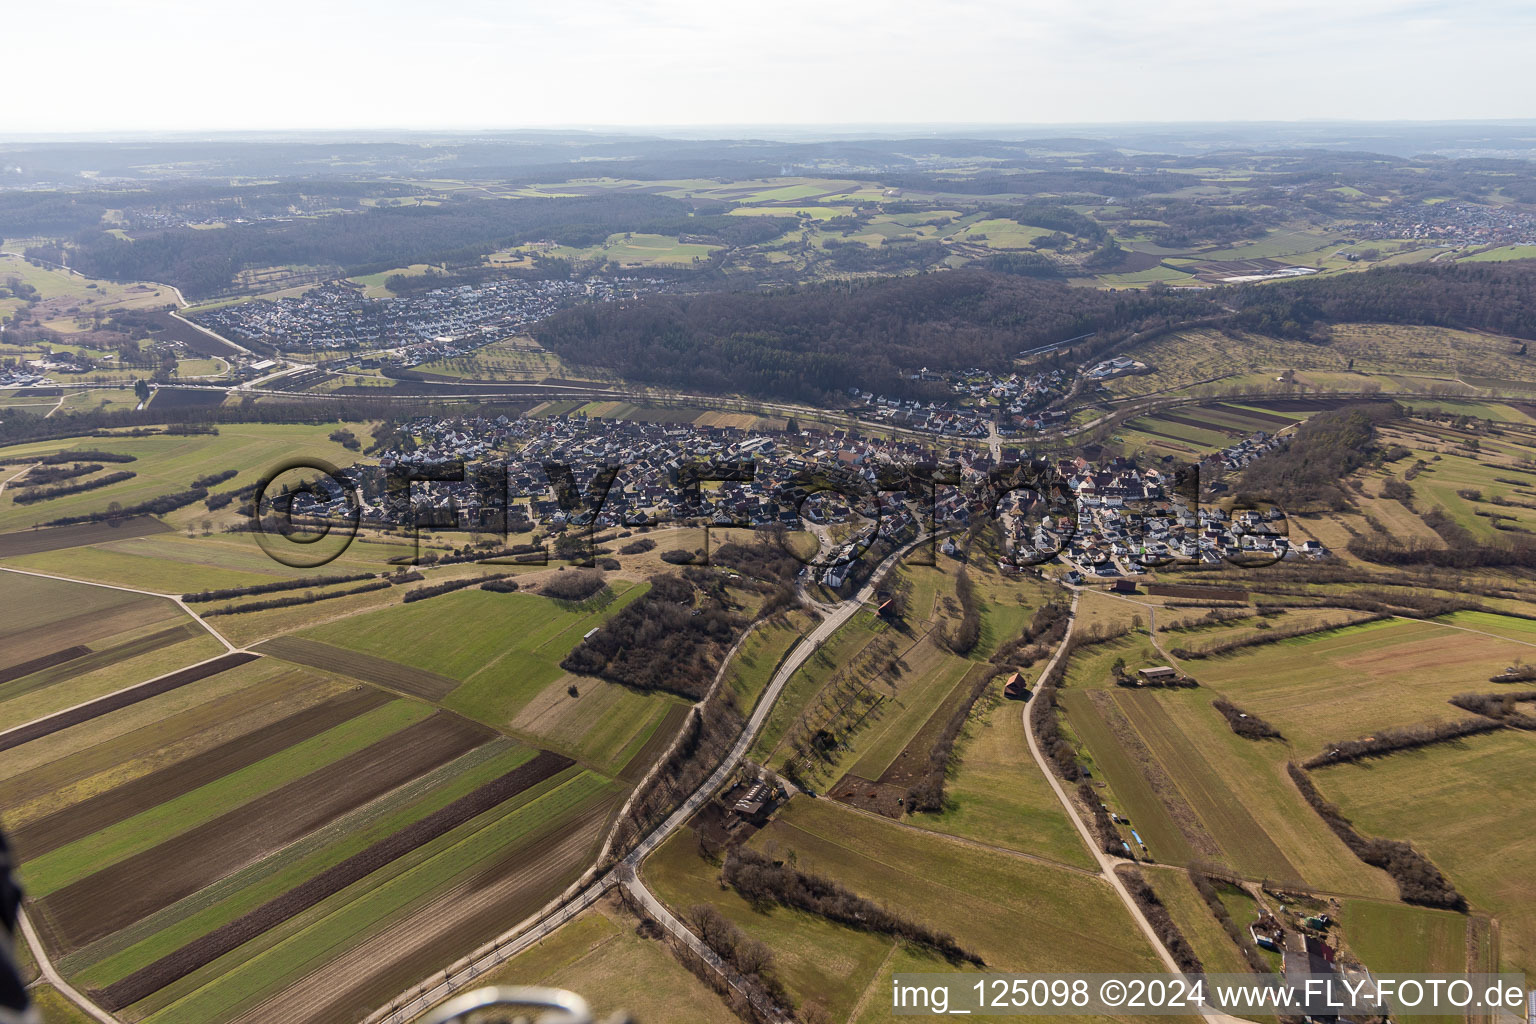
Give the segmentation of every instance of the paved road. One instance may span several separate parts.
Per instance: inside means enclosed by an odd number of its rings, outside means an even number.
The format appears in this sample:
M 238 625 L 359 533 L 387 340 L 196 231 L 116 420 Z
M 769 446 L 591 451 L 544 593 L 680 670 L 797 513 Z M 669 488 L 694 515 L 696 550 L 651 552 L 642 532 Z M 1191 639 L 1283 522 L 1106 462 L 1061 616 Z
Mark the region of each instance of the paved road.
M 1102 875 L 1109 883 L 1149 942 L 1169 973 L 1181 973 L 1179 967 L 1114 869 L 1121 862 L 1105 853 L 1055 772 L 1043 755 L 1029 721 L 1030 706 L 1027 702 L 1022 712 L 1024 728 L 1030 753 L 1098 864 Z M 1068 650 L 1067 640 L 1075 623 L 1079 594 L 1074 591 L 1066 635 L 1039 678 L 1048 676 Z M 1243 1019 L 1224 1014 L 1208 1014 L 1203 1019 L 1210 1024 L 1251 1024 Z
M 750 747 L 788 681 L 795 671 L 873 596 L 880 580 L 912 549 L 928 538 L 920 538 L 897 550 L 876 567 L 868 582 L 853 598 L 836 606 L 790 653 L 770 681 L 746 725 L 717 769 L 670 815 L 614 868 L 598 877 L 557 908 L 517 925 L 493 943 L 469 957 L 473 968 L 446 975 L 430 984 L 414 986 L 366 1018 L 369 1024 L 401 1024 L 472 983 L 474 979 L 542 937 L 592 903 L 609 888 L 620 883 L 636 895 L 662 924 L 688 931 L 668 913 L 665 917 L 651 908 L 665 910 L 638 878 L 638 864 L 682 825 L 723 785 Z M 690 947 L 702 946 L 694 936 Z
M 873 596 L 880 580 L 920 539 L 900 549 L 885 559 L 871 575 L 868 583 L 851 599 L 841 604 L 823 619 L 786 658 L 772 678 L 743 730 L 719 766 L 692 795 L 625 858 L 623 864 L 635 867 L 710 799 L 729 777 L 752 744 L 790 677 L 844 624 Z

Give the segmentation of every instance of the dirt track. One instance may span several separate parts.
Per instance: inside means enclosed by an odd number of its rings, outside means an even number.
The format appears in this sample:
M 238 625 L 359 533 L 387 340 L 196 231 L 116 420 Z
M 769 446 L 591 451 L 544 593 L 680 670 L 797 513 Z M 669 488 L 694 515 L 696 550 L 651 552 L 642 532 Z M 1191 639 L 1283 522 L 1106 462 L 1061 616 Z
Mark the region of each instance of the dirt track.
M 114 932 L 263 857 L 342 814 L 487 741 L 493 735 L 486 728 L 452 714 L 441 712 L 141 853 L 111 865 L 34 902 L 35 913 L 47 923 L 60 952 L 72 950 Z

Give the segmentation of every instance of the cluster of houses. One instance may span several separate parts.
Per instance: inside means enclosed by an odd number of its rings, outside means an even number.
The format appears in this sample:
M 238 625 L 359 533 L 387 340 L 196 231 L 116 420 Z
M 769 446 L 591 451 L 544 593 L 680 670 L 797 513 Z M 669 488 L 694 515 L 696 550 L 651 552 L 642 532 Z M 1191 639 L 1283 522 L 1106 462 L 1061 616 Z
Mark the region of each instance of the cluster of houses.
M 1027 490 L 1009 492 L 993 510 L 990 480 L 995 466 L 987 449 L 865 437 L 849 431 L 752 432 L 726 427 L 577 417 L 548 418 L 420 418 L 403 425 L 397 443 L 380 453 L 378 470 L 361 470 L 364 519 L 393 525 L 397 510 L 389 508 L 384 480 L 391 471 L 426 477 L 443 464 L 464 463 L 464 481 L 415 483 L 412 501 L 432 522 L 467 529 L 543 529 L 637 527 L 682 520 L 724 527 L 812 529 L 831 551 L 818 557 L 816 572 L 832 587 L 842 586 L 854 561 L 879 536 L 898 542 L 917 537 L 930 513 L 939 531 L 965 530 L 977 515 L 993 515 L 1015 552 L 1059 550 L 1075 581 L 1139 575 L 1143 564 L 1179 560 L 1211 563 L 1242 554 L 1300 557 L 1287 543 L 1277 510 L 1227 511 L 1209 504 L 1192 509 L 1173 497 L 1173 466 L 1142 466 L 1124 458 L 1097 465 L 1082 457 L 1058 461 L 1055 467 L 1076 501 L 1043 517 Z M 900 468 L 921 463 L 943 464 L 957 481 L 916 495 L 897 483 Z M 560 493 L 548 467 L 568 466 L 575 492 Z M 698 465 L 713 467 L 720 480 L 700 481 L 692 474 Z M 608 473 L 614 474 L 601 503 L 595 495 Z M 476 467 L 494 467 L 490 478 Z
M 1043 413 L 1042 408 L 1063 392 L 1071 376 L 1064 370 L 1053 370 L 1036 374 L 997 373 L 980 368 L 940 372 L 924 367 L 908 376 L 913 381 L 948 384 L 955 398 L 947 401 L 906 399 L 879 394 L 856 387 L 849 387 L 850 407 L 861 419 L 949 436 L 978 438 L 988 436 L 994 422 L 999 433 L 1010 434 L 1020 429 L 1038 429 L 1066 418 L 1067 413 L 1057 410 Z
M 1536 216 L 1510 206 L 1486 206 L 1463 201 L 1448 201 L 1429 205 L 1415 204 L 1394 205 L 1381 212 L 1378 222 L 1348 225 L 1345 230 L 1370 238 L 1406 238 L 1443 241 L 1458 246 L 1475 245 L 1536 244 Z
M 0 368 L 0 387 L 7 388 L 36 387 L 48 386 L 54 383 L 45 373 L 34 367 L 8 367 Z
M 196 317 L 204 326 L 237 339 L 260 341 L 290 351 L 346 350 L 351 351 L 407 350 L 414 354 L 419 346 L 432 346 L 431 357 L 463 354 L 488 341 L 502 338 L 561 309 L 584 302 L 601 302 L 664 289 L 666 280 L 636 276 L 614 276 L 575 280 L 538 280 L 499 278 L 482 283 L 437 289 L 418 295 L 376 299 L 365 297 L 356 286 L 335 281 L 294 297 L 257 300 L 200 313 Z

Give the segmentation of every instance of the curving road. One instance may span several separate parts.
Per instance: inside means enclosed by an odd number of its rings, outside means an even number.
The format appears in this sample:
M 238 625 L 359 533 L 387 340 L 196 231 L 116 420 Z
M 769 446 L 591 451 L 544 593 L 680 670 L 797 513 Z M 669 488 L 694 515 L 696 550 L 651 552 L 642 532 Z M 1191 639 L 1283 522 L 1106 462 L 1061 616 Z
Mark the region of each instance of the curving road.
M 1100 873 L 1111 886 L 1162 962 L 1167 973 L 1180 974 L 1181 970 L 1116 872 L 1114 867 L 1120 862 L 1103 852 L 1073 799 L 1069 796 L 1053 768 L 1044 757 L 1029 721 L 1030 705 L 1027 701 L 1022 713 L 1024 730 L 1031 755 L 1099 866 Z M 1066 653 L 1075 621 L 1080 592 L 1074 590 L 1066 631 L 1060 644 L 1039 678 L 1049 675 Z M 1225 1013 L 1206 1013 L 1202 1019 L 1211 1024 L 1252 1024 L 1242 1019 Z

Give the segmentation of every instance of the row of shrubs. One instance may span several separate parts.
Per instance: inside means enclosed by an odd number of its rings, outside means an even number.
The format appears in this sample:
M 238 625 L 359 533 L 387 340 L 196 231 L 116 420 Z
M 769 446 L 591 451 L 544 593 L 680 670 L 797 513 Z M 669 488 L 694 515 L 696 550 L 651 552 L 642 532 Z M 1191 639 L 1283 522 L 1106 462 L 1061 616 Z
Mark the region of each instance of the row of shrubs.
M 191 487 L 196 488 L 200 487 L 207 489 L 232 478 L 238 474 L 238 469 L 227 469 L 222 471 L 197 477 L 192 482 Z
M 1309 769 L 1351 762 L 1365 758 L 1379 756 L 1402 750 L 1420 747 L 1496 730 L 1502 727 L 1501 722 L 1485 718 L 1475 718 L 1452 722 L 1434 722 L 1383 729 L 1370 736 L 1330 744 L 1329 749 L 1304 762 L 1303 767 Z
M 1465 693 L 1450 698 L 1450 703 L 1465 710 L 1473 712 L 1511 727 L 1526 730 L 1536 730 L 1536 718 L 1519 710 L 1518 705 L 1523 702 L 1536 702 L 1536 690 L 1524 690 L 1487 694 Z
M 68 462 L 83 461 L 121 463 L 130 463 L 138 460 L 136 456 L 120 453 L 89 449 L 64 450 L 38 459 L 39 465 L 56 465 Z
M 1341 628 L 1391 618 L 1391 613 L 1382 610 L 1344 624 L 1297 627 L 1285 630 L 1271 630 L 1246 637 L 1240 637 L 1199 650 L 1192 650 L 1184 648 L 1170 648 L 1169 653 L 1182 660 L 1196 660 L 1226 654 L 1235 651 L 1315 634 L 1330 632 Z
M 1280 731 L 1264 720 L 1250 713 L 1245 712 L 1239 707 L 1223 698 L 1219 698 L 1214 701 L 1212 706 L 1225 718 L 1234 733 L 1241 737 L 1253 740 L 1274 739 L 1284 739 Z
M 1126 888 L 1181 971 L 1188 974 L 1203 974 L 1205 969 L 1202 962 L 1174 920 L 1166 907 L 1136 867 L 1129 865 L 1118 865 L 1116 871 Z
M 970 691 L 951 714 L 929 752 L 927 761 L 920 776 L 908 790 L 906 804 L 909 813 L 936 812 L 943 809 L 945 800 L 945 781 L 955 745 L 974 707 L 1000 670 L 979 674 Z
M 636 789 L 628 807 L 614 827 L 614 844 L 609 856 L 616 859 L 641 840 L 646 832 L 657 824 L 699 786 L 721 761 L 746 723 L 735 705 L 732 691 L 722 685 L 706 700 L 690 711 L 677 740 L 649 779 Z
M 1204 902 L 1232 941 L 1243 954 L 1250 970 L 1261 975 L 1271 973 L 1271 967 L 1252 940 L 1251 934 L 1232 918 L 1216 887 L 1218 883 L 1206 874 L 1190 869 L 1189 878 Z
M 1104 852 L 1118 856 L 1125 856 L 1125 845 L 1103 801 L 1090 783 L 1082 780 L 1078 785 L 1078 796 L 1083 805 L 1091 811 L 1094 828 Z
M 86 475 L 101 470 L 104 466 L 100 463 L 76 463 L 68 465 L 60 465 L 53 468 L 35 468 L 28 473 L 23 485 L 30 487 L 53 483 Z
M 1466 909 L 1466 901 L 1432 862 L 1408 843 L 1397 840 L 1365 837 L 1355 830 L 1352 823 L 1341 811 L 1322 796 L 1306 772 L 1293 763 L 1288 763 L 1287 770 L 1305 799 L 1347 846 L 1365 863 L 1385 871 L 1393 878 L 1403 902 L 1461 911 Z
M 749 995 L 755 990 L 774 1004 L 781 1006 L 788 1003 L 790 997 L 774 972 L 774 954 L 768 945 L 750 937 L 715 907 L 706 903 L 692 906 L 686 916 L 701 940 L 720 957 L 722 961 L 746 982 Z
M 300 595 L 226 606 L 206 611 L 201 613 L 204 617 L 254 612 L 307 604 L 385 589 L 392 585 L 386 580 L 375 580 L 355 588 L 321 593 L 310 591 Z
M 358 573 L 293 579 L 241 587 L 219 589 L 183 594 L 182 601 L 189 603 L 198 603 L 298 589 L 347 583 L 372 578 L 375 573 Z
M 133 505 L 91 513 L 57 518 L 42 524 L 50 527 L 109 521 L 121 518 L 143 515 L 162 515 L 206 498 L 208 494 L 207 489 L 195 488 L 190 490 L 164 495 Z
M 748 900 L 758 905 L 777 904 L 815 914 L 848 927 L 892 936 L 933 950 L 952 963 L 968 963 L 985 967 L 985 961 L 977 954 L 960 945 L 953 936 L 936 931 L 856 894 L 830 879 L 800 871 L 747 847 L 737 847 L 725 858 L 723 879 Z
M 516 579 L 499 577 L 480 583 L 480 589 L 484 591 L 504 593 L 510 593 L 519 591 L 519 585 Z
M 29 488 L 18 491 L 14 496 L 15 503 L 25 505 L 92 490 L 128 480 L 137 476 L 133 471 L 117 471 L 97 478 L 84 480 L 71 484 L 63 484 L 51 487 Z
M 980 604 L 975 587 L 963 567 L 956 574 L 956 596 L 961 606 L 962 614 L 960 623 L 952 633 L 946 628 L 941 628 L 940 641 L 954 653 L 962 657 L 967 655 L 974 649 L 980 638 L 981 619 Z
M 1019 636 L 1001 646 L 990 659 L 992 663 L 1002 665 L 1020 665 L 1028 667 L 1064 636 L 1070 620 L 1070 606 L 1064 602 L 1053 601 L 1045 604 L 1035 611 L 1028 626 Z
M 1042 750 L 1052 761 L 1059 773 L 1070 782 L 1081 778 L 1081 768 L 1073 745 L 1061 731 L 1056 706 L 1056 693 L 1077 642 L 1074 638 L 1069 638 L 1065 643 L 1056 661 L 1041 677 L 1036 686 L 1029 707 L 1030 725 Z
M 447 581 L 430 586 L 417 588 L 405 593 L 402 600 L 406 603 L 427 599 L 470 587 L 480 583 L 500 581 L 506 578 L 512 574 L 500 574 L 490 577 L 474 577 Z

